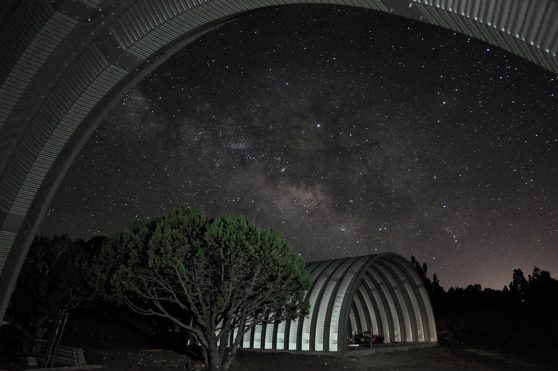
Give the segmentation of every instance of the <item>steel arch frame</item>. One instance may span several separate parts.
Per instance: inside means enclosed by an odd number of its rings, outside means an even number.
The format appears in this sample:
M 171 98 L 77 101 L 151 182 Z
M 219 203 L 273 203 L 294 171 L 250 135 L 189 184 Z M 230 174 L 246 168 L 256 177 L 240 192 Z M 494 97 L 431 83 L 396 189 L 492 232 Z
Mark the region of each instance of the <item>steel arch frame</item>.
M 436 325 L 430 301 L 422 280 L 409 261 L 394 253 L 383 253 L 374 255 L 336 259 L 312 263 L 308 265 L 311 276 L 311 285 L 305 295 L 311 305 L 308 316 L 301 316 L 294 320 L 253 326 L 244 337 L 243 347 L 253 349 L 266 349 L 300 351 L 333 352 L 347 350 L 346 340 L 352 330 L 374 329 L 390 343 L 398 342 L 411 343 L 437 343 Z M 267 329 L 272 329 L 272 339 L 261 334 L 267 333 Z M 281 346 L 277 346 L 279 337 L 285 341 Z
M 28 249 L 53 195 L 77 153 L 106 113 L 132 87 L 178 50 L 201 34 L 247 11 L 266 7 L 295 4 L 329 4 L 353 6 L 385 12 L 448 28 L 488 42 L 525 58 L 558 74 L 558 0 L 281 0 L 6 0 L 0 3 L 0 134 L 0 319 L 2 319 Z

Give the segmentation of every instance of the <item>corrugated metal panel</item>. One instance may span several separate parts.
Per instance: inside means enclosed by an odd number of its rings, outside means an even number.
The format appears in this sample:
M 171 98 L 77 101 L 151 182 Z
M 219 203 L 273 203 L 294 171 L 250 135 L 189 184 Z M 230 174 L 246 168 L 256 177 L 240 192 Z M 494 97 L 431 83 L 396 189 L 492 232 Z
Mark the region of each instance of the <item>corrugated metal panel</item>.
M 543 9 L 542 13 L 543 13 L 538 31 L 536 33 L 533 37 L 535 45 L 540 48 L 544 51 L 549 52 L 548 48 L 545 45 L 547 40 L 551 39 L 552 32 L 554 27 L 554 34 L 558 34 L 556 30 L 558 27 L 558 22 L 556 21 L 558 18 L 558 9 L 557 2 L 553 1 L 548 1 Z
M 392 323 L 393 323 L 393 319 L 391 315 L 391 311 L 388 310 L 389 305 L 380 288 L 374 280 L 370 278 L 368 274 L 365 274 L 362 278 L 362 284 L 364 288 L 370 295 L 369 295 L 378 308 L 378 311 L 382 325 L 382 333 L 385 339 L 385 342 L 388 343 L 395 340 L 395 335 Z
M 316 301 L 327 279 L 328 271 L 324 272 L 324 271 L 328 266 L 332 265 L 332 261 L 325 261 L 318 264 L 313 264 L 310 278 L 311 286 L 305 297 L 308 301 L 311 308 L 315 308 Z M 309 316 L 300 318 L 299 326 L 302 326 L 301 350 L 310 350 L 310 329 L 312 324 L 313 312 L 310 310 Z M 332 267 L 330 271 L 334 268 Z
M 399 305 L 397 298 L 390 284 L 383 279 L 378 273 L 376 267 L 372 266 L 368 269 L 369 277 L 377 288 L 381 291 L 383 296 L 387 302 L 386 309 L 389 313 L 391 320 L 391 322 L 389 318 L 387 323 L 390 323 L 391 330 L 393 334 L 393 341 L 403 341 L 402 335 L 402 331 L 401 327 L 403 324 L 397 309 Z
M 302 331 L 303 339 L 309 339 L 309 349 L 315 349 L 315 345 L 317 334 L 316 329 L 318 324 L 317 321 L 319 310 L 323 302 L 324 291 L 328 282 L 335 271 L 342 263 L 340 259 L 323 262 L 327 268 L 320 273 L 314 281 L 312 288 L 312 302 L 308 320 L 304 318 L 304 327 Z M 326 301 L 326 303 L 322 305 L 328 305 Z
M 10 209 L 11 214 L 24 216 L 44 178 L 52 164 L 59 154 L 66 142 L 89 113 L 96 105 L 127 73 L 127 72 L 117 67 L 109 65 L 106 69 L 99 74 L 88 86 L 81 85 L 80 81 L 76 81 L 76 86 L 80 88 L 87 87 L 62 118 L 43 147 L 26 176 Z
M 538 49 L 555 57 L 558 49 L 558 12 L 555 0 L 526 0 L 518 1 L 512 0 L 490 1 L 467 0 L 457 3 L 447 0 L 434 1 L 430 0 L 413 0 L 428 22 L 459 31 L 508 50 L 542 66 L 558 72 L 554 63 L 549 63 L 547 58 L 539 53 Z M 448 13 L 457 16 L 448 18 Z
M 398 295 L 399 301 L 405 322 L 404 326 L 406 339 L 407 342 L 414 342 L 418 341 L 417 323 L 417 319 L 409 296 L 415 294 L 406 290 L 406 279 L 400 276 L 392 264 L 386 260 L 377 261 L 377 265 L 391 281 L 395 291 Z
M 250 340 L 253 327 L 249 328 L 243 336 L 242 345 L 243 348 L 251 348 Z
M 402 258 L 392 260 L 403 270 L 412 281 L 412 285 L 416 294 L 415 295 L 417 299 L 423 315 L 423 327 L 425 331 L 425 341 L 437 342 L 437 334 L 434 316 L 428 293 L 421 278 L 418 275 L 414 269 L 410 269 L 409 262 Z
M 329 325 L 329 341 L 328 350 L 333 351 L 338 351 L 339 333 L 340 320 L 341 321 L 346 319 L 340 319 L 342 306 L 345 301 L 350 301 L 347 295 L 347 290 L 365 264 L 368 263 L 369 257 L 365 256 L 355 259 L 341 278 L 337 285 L 336 290 L 333 294 L 332 302 L 330 303 L 331 309 L 330 317 L 326 320 Z M 366 318 L 361 317 L 361 321 Z
M 285 336 L 285 325 L 286 325 L 285 321 L 281 321 L 277 326 L 276 342 L 276 346 L 274 347 L 278 350 L 282 350 L 286 347 L 284 346 Z
M 13 202 L 19 193 L 21 202 L 27 203 L 31 190 L 37 188 L 37 182 L 41 184 L 42 180 L 36 177 L 47 173 L 48 169 L 38 170 L 49 163 L 50 158 L 57 156 L 61 148 L 69 137 L 68 129 L 79 125 L 86 117 L 91 107 L 95 105 L 109 91 L 108 87 L 116 83 L 114 76 L 124 76 L 126 72 L 115 67 L 107 69 L 108 63 L 101 52 L 96 48 L 91 47 L 82 57 L 79 63 L 72 68 L 58 86 L 42 103 L 35 116 L 30 118 L 30 122 L 27 129 L 28 135 L 24 136 L 18 144 L 18 149 L 11 158 L 0 181 L 0 207 L 11 209 L 10 198 Z M 17 215 L 24 215 L 27 208 L 20 203 L 17 207 Z M 25 179 L 29 180 L 32 184 L 23 184 Z M 28 173 L 35 166 L 33 175 Z
M 66 41 L 79 24 L 72 18 L 54 12 L 47 0 L 26 0 L 18 7 L 0 33 L 3 55 L 0 61 L 0 159 L 0 209 L 24 216 L 45 176 L 69 138 L 85 119 L 94 106 L 88 102 L 100 102 L 112 89 L 102 89 L 103 82 L 112 87 L 127 74 L 126 67 L 110 72 L 114 67 L 107 68 L 107 56 L 97 52 L 97 43 L 107 41 L 100 36 L 110 30 L 123 50 L 111 51 L 111 57 L 132 60 L 126 51 L 141 59 L 147 59 L 182 37 L 201 26 L 236 13 L 265 6 L 302 3 L 296 0 L 165 0 L 139 0 L 119 5 L 123 12 L 105 26 L 101 17 L 95 19 L 99 37 L 87 37 L 83 42 L 84 51 L 68 67 L 54 66 L 64 53 L 72 53 L 71 46 L 77 41 L 78 35 Z M 556 0 L 485 0 L 412 0 L 413 9 L 427 21 L 470 35 L 504 48 L 525 58 L 558 73 L 558 8 Z M 380 0 L 316 0 L 312 2 L 353 5 L 391 12 Z M 27 116 L 23 102 L 40 102 L 40 110 L 32 116 Z M 80 0 L 81 4 L 94 8 L 102 5 L 102 0 Z M 48 64 L 46 75 L 55 76 L 52 83 L 40 75 Z M 133 71 L 139 62 L 135 59 L 129 70 Z M 45 98 L 48 86 L 53 95 Z M 13 139 L 22 137 L 21 143 Z
M 199 5 L 188 1 L 182 1 L 176 0 L 165 2 L 157 1 L 139 2 L 135 4 L 115 22 L 110 27 L 112 31 L 116 36 L 122 48 L 126 50 L 136 44 L 141 38 L 150 33 L 158 26 Z M 150 12 L 141 12 L 147 6 Z M 200 1 L 202 4 L 208 1 Z
M 296 350 L 297 348 L 297 335 L 298 323 L 298 319 L 296 319 L 291 321 L 289 331 L 288 341 L 288 345 L 287 349 L 292 350 Z
M 273 349 L 273 336 L 274 328 L 273 323 L 269 324 L 266 324 L 265 327 L 264 349 Z
M 96 8 L 101 4 L 102 0 L 78 0 L 82 3 L 92 8 Z
M 292 4 L 300 3 L 300 1 L 255 1 L 239 0 L 234 2 L 228 1 L 201 1 L 197 4 L 182 2 L 159 2 L 147 1 L 132 8 L 117 22 L 111 27 L 122 47 L 132 54 L 142 59 L 146 59 L 157 52 L 161 47 L 182 37 L 186 34 L 206 24 L 229 15 L 239 13 L 264 6 Z M 341 3 L 348 5 L 355 5 L 378 10 L 389 11 L 380 0 L 366 1 L 348 0 Z M 339 0 L 321 0 L 314 3 L 321 4 L 340 4 Z
M 2 50 L 2 58 L 0 58 L 0 82 L 3 82 L 10 73 L 12 68 L 20 58 L 22 54 L 54 12 L 54 10 L 47 0 L 38 0 L 31 2 L 22 2 L 16 7 L 13 10 L 9 17 L 9 21 L 0 29 L 0 50 Z
M 262 332 L 262 325 L 260 324 L 258 324 L 254 326 L 253 343 L 252 349 L 261 349 L 262 347 L 262 336 L 261 338 Z
M 7 231 L 0 231 L 0 272 L 1 272 L 7 259 L 10 249 L 18 233 Z
M 368 295 L 363 286 L 361 285 L 356 294 L 363 298 L 364 303 L 363 304 L 363 308 L 369 317 L 370 321 L 370 326 L 365 330 L 370 330 L 374 334 L 379 334 L 379 326 L 375 312 L 374 306 L 372 303 L 372 296 Z
M 416 331 L 416 336 L 418 341 L 428 341 L 426 334 L 427 329 L 424 326 L 426 322 L 424 319 L 425 313 L 419 302 L 420 292 L 416 288 L 416 286 L 405 270 L 400 264 L 393 261 L 387 262 L 386 260 L 385 264 L 390 266 L 399 277 L 404 287 L 407 292 L 407 296 L 410 300 L 412 307 L 412 314 L 414 315 Z
M 355 318 L 355 324 L 356 326 L 354 327 L 355 331 L 360 332 L 366 331 L 367 327 L 365 322 L 365 318 L 366 316 L 364 306 L 359 296 L 355 296 L 353 299 L 353 303 L 355 311 L 352 315 L 356 315 Z M 353 334 L 348 334 L 349 336 Z
M 556 60 L 544 57 L 538 50 L 534 50 L 527 45 L 540 46 L 549 53 L 554 53 L 558 47 L 558 22 L 550 22 L 558 17 L 555 0 L 517 2 L 507 1 L 464 1 L 459 4 L 449 1 L 414 0 L 422 9 L 425 16 L 430 22 L 459 30 L 479 38 L 505 47 L 548 68 L 556 69 Z M 138 57 L 147 58 L 161 47 L 201 24 L 233 12 L 269 4 L 297 3 L 297 1 L 239 1 L 234 3 L 219 1 L 208 2 L 204 1 L 195 2 L 177 0 L 165 2 L 148 0 L 135 3 L 111 26 L 123 47 L 130 48 Z M 45 26 L 43 31 L 49 34 L 49 40 L 59 42 L 77 22 L 57 13 Z M 5 81 L 11 93 L 23 91 L 30 78 L 30 75 Z M 51 50 L 47 48 L 34 47 L 34 43 L 47 45 L 40 36 L 28 47 L 28 52 L 44 60 Z M 376 8 L 387 11 L 381 2 L 348 0 L 341 3 Z M 0 118 L 5 119 L 18 98 L 0 100 L 5 105 L 0 108 Z M 499 29 L 521 41 L 517 43 L 507 42 L 496 29 Z M 26 65 L 22 64 L 21 69 L 33 74 L 40 64 L 31 63 Z M 92 5 L 100 5 L 96 0 L 84 1 Z M 339 1 L 316 1 L 316 3 L 340 3 Z M 51 22 L 54 26 L 60 23 L 62 28 L 50 28 Z M 43 142 L 35 141 L 36 146 L 41 146 Z M 5 148 L 4 142 L 0 141 L 0 148 Z M 65 19 L 61 24 L 59 18 Z M 12 72 L 17 74 L 17 68 Z
M 382 254 L 380 255 L 339 259 L 309 264 L 312 270 L 313 287 L 319 294 L 314 304 L 310 307 L 310 322 L 312 326 L 305 325 L 297 328 L 297 321 L 290 322 L 290 329 L 286 335 L 286 321 L 277 324 L 276 344 L 275 349 L 283 349 L 285 335 L 290 337 L 287 349 L 292 350 L 336 351 L 342 349 L 338 340 L 351 335 L 350 330 L 367 331 L 385 336 L 385 342 L 402 341 L 414 341 L 423 342 L 436 341 L 434 317 L 426 314 L 431 313 L 431 306 L 427 296 L 423 297 L 420 288 L 424 289 L 422 282 L 407 260 L 395 254 Z M 245 347 L 263 348 L 268 349 L 272 348 L 271 337 L 267 332 L 273 330 L 273 326 L 266 327 L 265 342 L 259 334 L 264 332 L 256 327 L 253 346 L 245 343 Z M 348 303 L 347 309 L 339 311 L 337 323 L 347 323 L 344 327 L 336 326 L 332 320 L 335 316 L 335 307 L 341 307 L 344 302 Z M 300 342 L 297 336 L 302 329 L 302 339 L 314 339 L 314 344 L 304 341 Z M 432 335 L 426 336 L 426 328 L 433 329 Z M 324 333 L 330 322 L 329 333 Z M 327 344 L 322 342 L 328 338 Z M 429 313 L 425 307 L 430 307 Z
M 346 273 L 347 269 L 352 265 L 356 258 L 349 258 L 344 260 L 340 260 L 334 272 L 330 276 L 325 287 L 321 298 L 318 304 L 319 306 L 317 317 L 315 318 L 316 324 L 314 348 L 317 351 L 323 351 L 326 346 L 325 326 L 326 318 L 326 314 L 331 301 L 332 295 L 334 295 L 334 289 L 339 281 L 341 280 Z M 336 348 L 331 350 L 337 350 Z
M 398 315 L 401 340 L 409 342 L 413 341 L 411 334 L 412 325 L 411 324 L 410 315 L 401 289 L 390 272 L 386 270 L 382 265 L 376 264 L 373 269 L 382 279 L 386 287 L 390 292 L 390 296 L 394 303 L 394 307 Z
M 354 331 L 357 331 L 357 321 L 355 315 L 356 307 L 353 305 L 349 314 L 349 333 L 350 335 L 354 333 Z
M 55 13 L 40 30 L 36 36 L 23 53 L 0 88 L 0 130 L 7 120 L 10 113 L 28 84 L 56 47 L 58 47 L 64 39 L 76 25 L 77 21 L 59 13 Z

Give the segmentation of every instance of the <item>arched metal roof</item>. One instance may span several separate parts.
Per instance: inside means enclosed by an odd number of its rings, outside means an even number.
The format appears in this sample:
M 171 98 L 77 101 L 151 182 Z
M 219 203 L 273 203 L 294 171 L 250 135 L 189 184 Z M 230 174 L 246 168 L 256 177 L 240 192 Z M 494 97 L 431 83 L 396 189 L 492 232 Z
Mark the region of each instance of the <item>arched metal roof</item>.
M 0 319 L 4 312 L 32 239 L 57 187 L 76 154 L 108 110 L 134 85 L 192 39 L 235 16 L 254 9 L 291 4 L 338 4 L 374 9 L 445 27 L 488 42 L 519 55 L 558 74 L 558 0 L 131 0 L 127 1 L 107 0 L 0 0 L 0 181 Z
M 243 348 L 308 351 L 347 351 L 346 339 L 356 332 L 370 331 L 374 334 L 383 336 L 386 343 L 401 342 L 411 342 L 428 343 L 437 342 L 436 326 L 430 301 L 422 280 L 408 261 L 399 255 L 391 253 L 336 259 L 308 264 L 307 268 L 311 275 L 311 285 L 306 294 L 310 307 L 309 314 L 294 320 L 253 326 L 244 336 L 242 344 Z

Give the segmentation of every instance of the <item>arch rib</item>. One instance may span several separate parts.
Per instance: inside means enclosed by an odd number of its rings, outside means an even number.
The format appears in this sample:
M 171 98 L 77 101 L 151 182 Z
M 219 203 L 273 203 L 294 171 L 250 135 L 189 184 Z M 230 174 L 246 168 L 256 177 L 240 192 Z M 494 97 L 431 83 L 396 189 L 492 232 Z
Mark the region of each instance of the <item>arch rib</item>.
M 298 350 L 307 351 L 347 351 L 346 340 L 352 336 L 352 331 L 363 332 L 368 330 L 372 334 L 384 336 L 386 343 L 395 342 L 436 342 L 436 331 L 430 301 L 420 278 L 408 261 L 396 254 L 386 253 L 384 254 L 329 260 L 308 265 L 312 281 L 311 285 L 305 296 L 311 305 L 308 317 L 301 316 L 295 320 L 253 326 L 246 335 L 242 346 L 249 348 Z
M 6 56 L 0 62 L 0 321 L 4 313 L 32 239 L 48 207 L 49 202 L 73 159 L 108 109 L 134 85 L 183 46 L 208 30 L 244 12 L 265 7 L 304 3 L 349 5 L 391 13 L 440 26 L 477 38 L 512 52 L 558 74 L 558 0 L 493 1 L 411 0 L 191 0 L 84 1 L 17 0 L 19 6 L 4 8 L 14 10 L 0 14 L 0 48 Z

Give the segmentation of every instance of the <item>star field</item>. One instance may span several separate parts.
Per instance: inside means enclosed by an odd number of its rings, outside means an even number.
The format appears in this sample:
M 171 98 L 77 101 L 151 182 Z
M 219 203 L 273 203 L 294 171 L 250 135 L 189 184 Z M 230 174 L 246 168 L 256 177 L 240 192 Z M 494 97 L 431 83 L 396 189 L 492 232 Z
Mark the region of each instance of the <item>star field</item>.
M 391 251 L 426 262 L 445 287 L 475 283 L 498 288 L 509 282 L 514 266 L 530 271 L 534 265 L 558 274 L 558 80 L 555 75 L 516 56 L 461 34 L 382 13 L 350 8 L 301 6 L 269 9 L 251 13 L 210 32 L 183 49 L 132 90 L 115 106 L 87 143 L 61 185 L 41 228 L 43 233 L 64 233 L 80 237 L 115 232 L 136 219 L 158 216 L 183 205 L 202 208 L 210 214 L 244 213 L 261 224 L 279 229 L 296 249 L 308 260 Z

